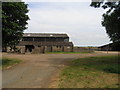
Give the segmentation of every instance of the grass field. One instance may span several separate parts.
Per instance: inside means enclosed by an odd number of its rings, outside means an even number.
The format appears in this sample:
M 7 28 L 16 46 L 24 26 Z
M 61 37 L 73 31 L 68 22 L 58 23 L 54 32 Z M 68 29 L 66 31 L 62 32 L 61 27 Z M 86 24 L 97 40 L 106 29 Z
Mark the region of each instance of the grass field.
M 19 63 L 23 61 L 21 60 L 8 58 L 2 58 L 2 60 L 0 60 L 0 61 L 2 64 L 1 63 L 0 67 L 2 67 L 2 69 L 5 69 Z
M 118 88 L 119 86 L 118 75 L 120 75 L 120 66 L 117 65 L 120 63 L 120 61 L 118 61 L 118 56 L 103 56 L 101 57 L 97 57 L 81 58 L 77 59 L 72 61 L 70 65 L 71 66 L 69 66 L 64 69 L 63 70 L 60 76 L 59 84 L 58 87 L 61 88 Z
M 52 54 L 85 54 L 92 53 L 94 52 L 84 51 L 82 52 L 47 52 L 45 53 Z

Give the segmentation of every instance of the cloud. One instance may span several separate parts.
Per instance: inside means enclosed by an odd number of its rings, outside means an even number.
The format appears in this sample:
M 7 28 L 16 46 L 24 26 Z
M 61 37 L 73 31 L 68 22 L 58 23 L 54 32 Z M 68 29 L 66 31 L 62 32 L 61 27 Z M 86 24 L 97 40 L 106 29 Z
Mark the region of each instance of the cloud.
M 70 40 L 74 42 L 75 45 L 98 45 L 106 43 L 110 42 L 109 41 L 108 37 L 107 37 L 104 29 L 101 25 L 101 20 L 102 16 L 101 16 L 104 11 L 103 11 L 100 9 L 95 9 L 90 7 L 89 4 L 91 3 L 34 3 L 30 2 L 29 5 L 30 10 L 29 15 L 31 20 L 29 22 L 28 29 L 24 32 L 37 32 L 42 33 L 44 32 L 65 33 L 69 34 L 70 38 Z

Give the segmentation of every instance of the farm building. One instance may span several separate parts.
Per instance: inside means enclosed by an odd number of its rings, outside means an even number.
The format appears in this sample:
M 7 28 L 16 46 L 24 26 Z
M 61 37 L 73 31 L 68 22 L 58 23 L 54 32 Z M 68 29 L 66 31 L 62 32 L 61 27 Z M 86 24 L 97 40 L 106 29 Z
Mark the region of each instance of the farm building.
M 111 51 L 112 49 L 111 45 L 113 44 L 105 44 L 107 45 L 100 46 L 99 45 L 98 50 L 103 51 Z
M 24 34 L 20 42 L 17 46 L 17 47 L 20 51 L 22 53 L 38 53 L 53 52 L 58 52 L 56 51 L 63 52 L 72 52 L 73 50 L 73 43 L 71 42 L 69 42 L 69 38 L 67 34 L 58 34 L 42 33 L 24 33 Z
M 111 43 L 98 47 L 98 50 L 103 51 L 120 51 L 120 43 L 118 42 L 114 43 Z

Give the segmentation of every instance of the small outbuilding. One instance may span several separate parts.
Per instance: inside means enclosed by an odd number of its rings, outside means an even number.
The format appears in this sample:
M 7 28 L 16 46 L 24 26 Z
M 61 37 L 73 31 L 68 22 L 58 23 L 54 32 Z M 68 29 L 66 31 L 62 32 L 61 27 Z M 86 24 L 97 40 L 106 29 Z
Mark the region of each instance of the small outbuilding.
M 103 51 L 120 51 L 120 43 L 118 42 L 114 43 L 111 43 L 98 47 L 98 50 Z

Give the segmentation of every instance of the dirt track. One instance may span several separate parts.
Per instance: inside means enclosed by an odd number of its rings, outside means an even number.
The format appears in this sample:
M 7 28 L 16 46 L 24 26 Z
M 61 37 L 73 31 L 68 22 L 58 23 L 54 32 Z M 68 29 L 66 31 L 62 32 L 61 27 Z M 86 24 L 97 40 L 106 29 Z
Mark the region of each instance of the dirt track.
M 2 74 L 3 76 L 2 84 L 3 88 L 47 88 L 51 85 L 52 81 L 53 83 L 52 78 L 55 78 L 57 73 L 59 73 L 60 69 L 66 65 L 68 65 L 68 63 L 69 61 L 77 58 L 81 58 L 85 57 L 94 56 L 109 55 L 118 54 L 116 53 L 99 52 L 95 52 L 97 53 L 85 54 L 33 54 L 25 55 L 15 54 L 11 54 L 3 53 L 3 56 L 6 57 L 13 58 L 17 58 L 23 60 L 23 62 L 7 70 L 4 70 Z

